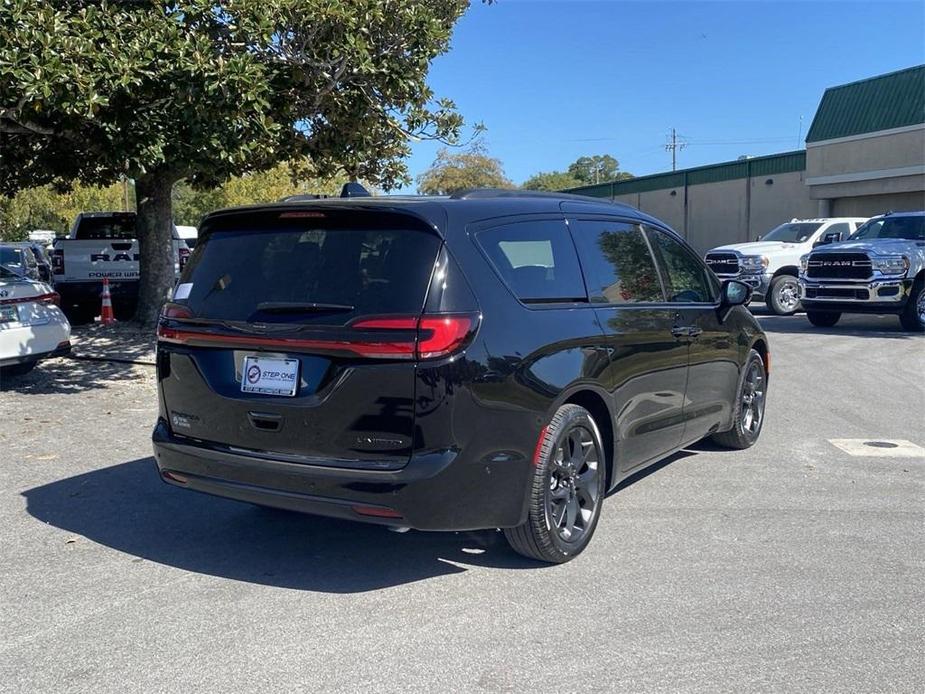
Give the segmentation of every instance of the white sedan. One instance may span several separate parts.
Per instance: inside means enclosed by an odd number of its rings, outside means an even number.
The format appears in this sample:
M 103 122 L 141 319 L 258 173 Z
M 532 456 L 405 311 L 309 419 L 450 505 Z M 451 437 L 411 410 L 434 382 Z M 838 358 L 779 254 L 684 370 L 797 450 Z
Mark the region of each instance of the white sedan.
M 5 376 L 25 374 L 33 368 L 39 360 L 66 354 L 70 351 L 70 324 L 58 305 L 59 297 L 48 284 L 24 277 L 0 264 L 0 375 Z

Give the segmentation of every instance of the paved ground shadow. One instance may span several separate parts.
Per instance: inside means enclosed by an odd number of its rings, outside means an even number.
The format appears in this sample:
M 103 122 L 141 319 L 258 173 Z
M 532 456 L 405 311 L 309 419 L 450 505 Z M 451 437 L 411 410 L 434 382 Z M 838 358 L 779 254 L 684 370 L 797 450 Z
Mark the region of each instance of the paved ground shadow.
M 60 480 L 24 492 L 28 512 L 36 519 L 129 554 L 190 571 L 254 583 L 305 590 L 338 593 L 370 591 L 466 570 L 465 564 L 514 569 L 541 568 L 545 565 L 521 557 L 510 550 L 500 532 L 436 533 L 412 532 L 397 534 L 382 527 L 266 509 L 167 486 L 157 477 L 153 458 L 144 458 Z

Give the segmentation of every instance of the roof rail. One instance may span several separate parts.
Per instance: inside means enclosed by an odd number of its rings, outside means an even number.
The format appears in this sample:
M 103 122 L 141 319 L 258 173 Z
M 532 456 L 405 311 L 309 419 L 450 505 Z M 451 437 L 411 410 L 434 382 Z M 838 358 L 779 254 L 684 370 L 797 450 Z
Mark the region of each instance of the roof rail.
M 457 200 L 503 198 L 544 198 L 580 200 L 587 201 L 591 200 L 604 204 L 613 204 L 609 199 L 568 193 L 519 189 L 483 188 L 459 190 L 449 196 L 450 199 Z

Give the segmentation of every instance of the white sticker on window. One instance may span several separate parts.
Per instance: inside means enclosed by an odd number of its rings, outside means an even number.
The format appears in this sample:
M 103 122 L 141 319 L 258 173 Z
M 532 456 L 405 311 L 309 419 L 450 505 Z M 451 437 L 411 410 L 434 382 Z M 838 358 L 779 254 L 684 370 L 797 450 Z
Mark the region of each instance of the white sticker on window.
M 176 286 L 173 296 L 173 300 L 180 300 L 188 298 L 194 283 L 183 283 Z

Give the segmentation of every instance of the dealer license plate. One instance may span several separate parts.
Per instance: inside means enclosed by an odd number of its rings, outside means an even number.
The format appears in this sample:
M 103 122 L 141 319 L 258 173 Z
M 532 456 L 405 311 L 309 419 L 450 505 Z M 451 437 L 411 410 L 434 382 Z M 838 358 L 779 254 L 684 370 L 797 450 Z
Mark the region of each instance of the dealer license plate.
M 256 356 L 246 356 L 243 365 L 241 387 L 242 392 L 291 397 L 296 394 L 299 381 L 299 359 L 286 359 Z

